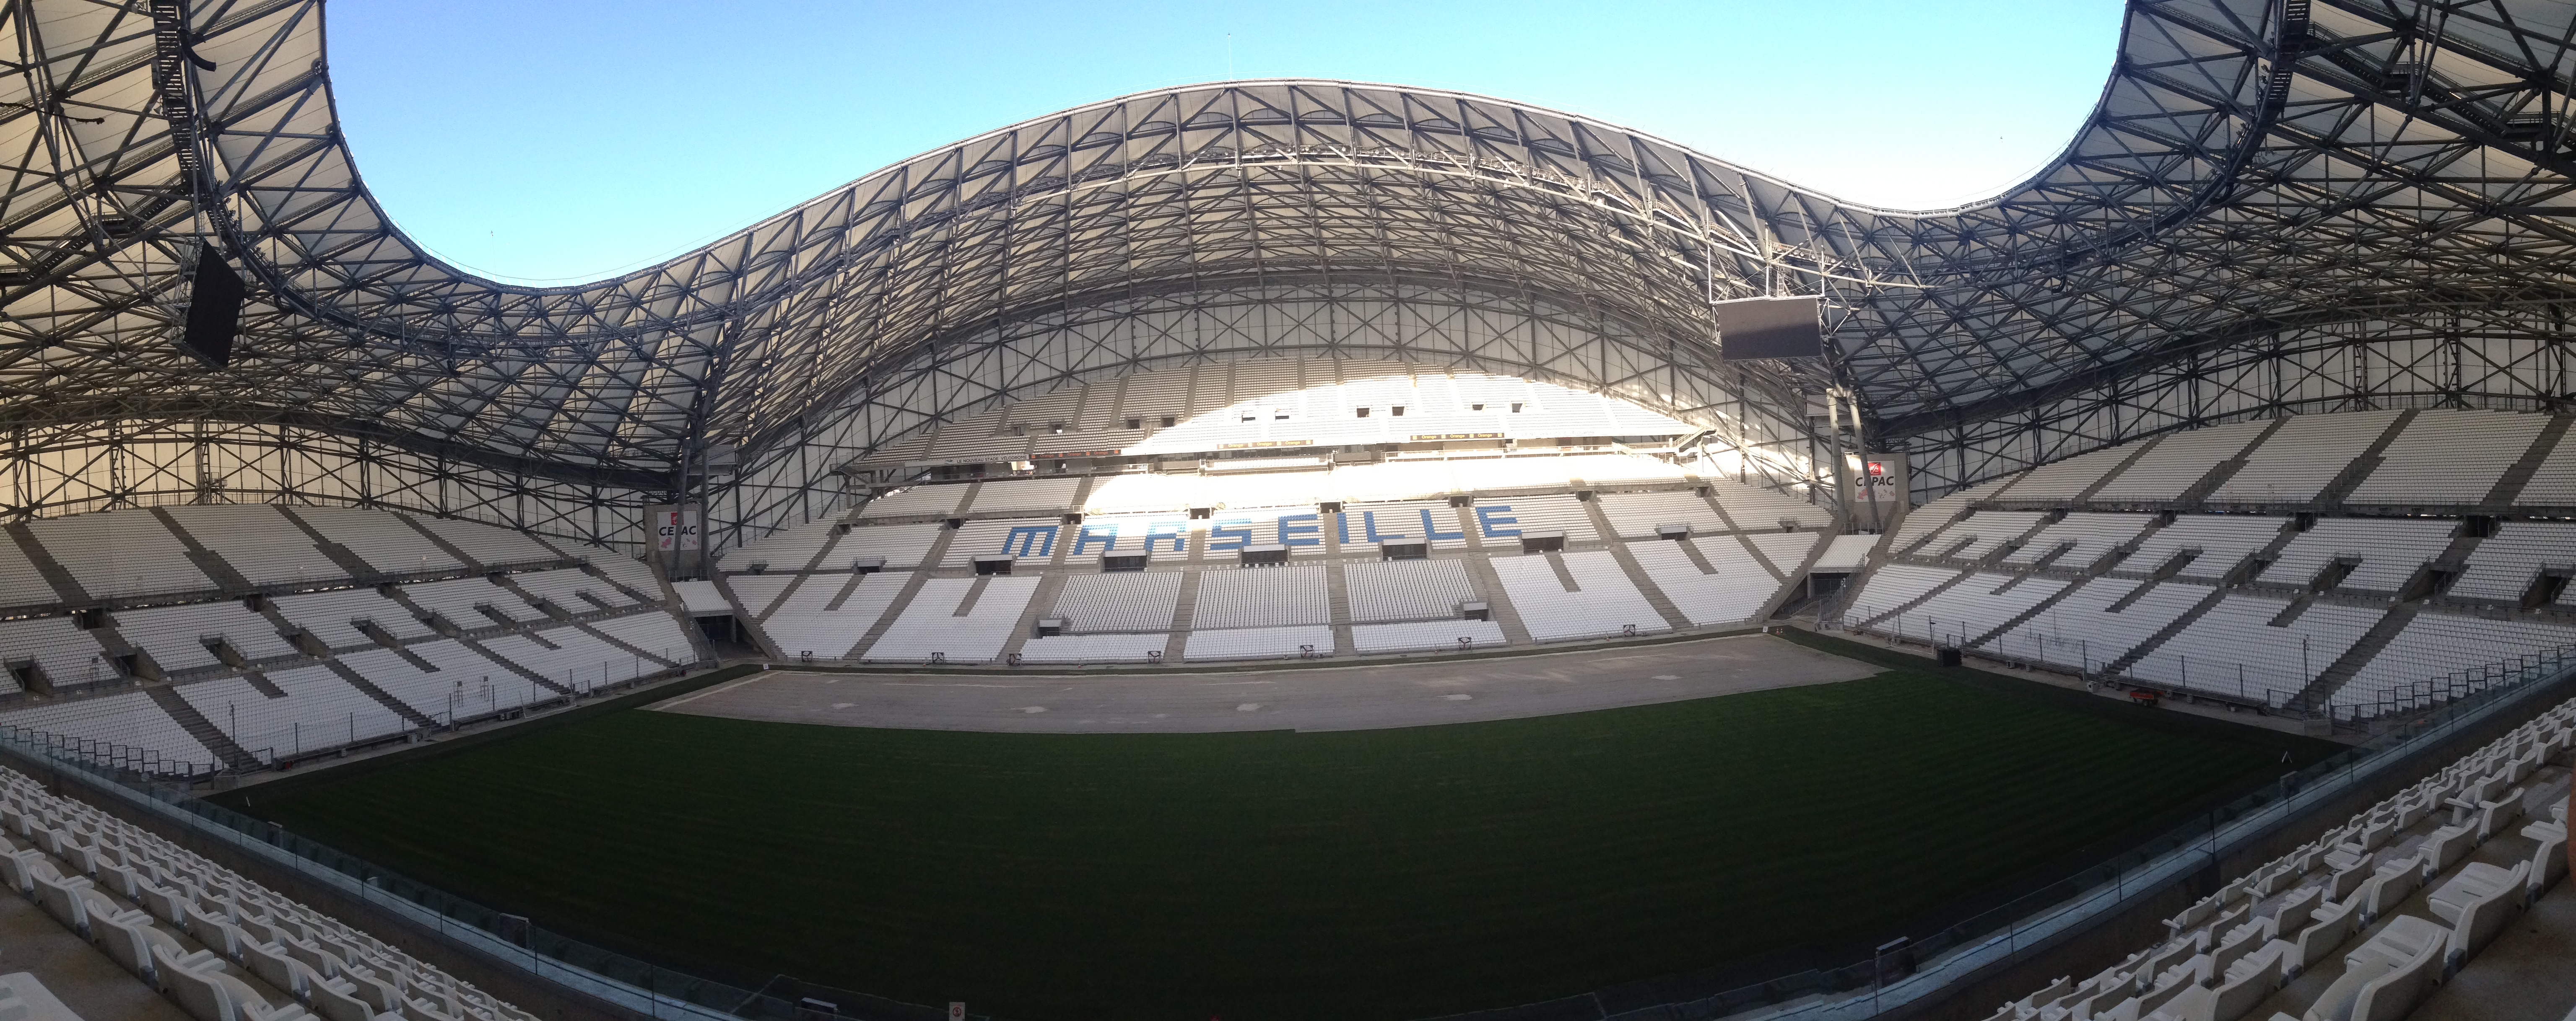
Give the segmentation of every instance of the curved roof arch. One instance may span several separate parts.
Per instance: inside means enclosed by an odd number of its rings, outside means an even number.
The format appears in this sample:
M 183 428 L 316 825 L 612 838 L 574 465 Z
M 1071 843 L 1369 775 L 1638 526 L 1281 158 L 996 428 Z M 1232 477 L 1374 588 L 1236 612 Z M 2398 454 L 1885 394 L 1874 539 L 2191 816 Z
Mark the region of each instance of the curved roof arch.
M 1156 90 L 1029 120 L 907 159 L 667 263 L 588 285 L 531 288 L 481 280 L 440 262 L 404 237 L 367 193 L 332 112 L 320 0 L 203 3 L 10 0 L 0 30 L 22 61 L 0 81 L 0 124 L 20 170 L 0 190 L 0 418 L 22 425 L 181 405 L 204 417 L 266 419 L 285 409 L 406 442 L 503 455 L 526 472 L 652 488 L 706 435 L 762 439 L 931 344 L 979 326 L 1147 289 L 1248 286 L 1283 276 L 1453 278 L 1601 304 L 1685 338 L 1708 336 L 1707 299 L 1781 290 L 1823 294 L 1835 312 L 1838 367 L 1886 435 L 1999 416 L 2187 353 L 2402 305 L 2553 305 L 2568 298 L 2568 8 L 2532 0 L 2423 4 L 2329 0 L 2133 0 L 2099 106 L 2057 161 L 2005 195 L 1956 209 L 1913 213 L 1844 203 L 1629 129 L 1522 104 L 1449 92 L 1335 81 L 1234 82 Z M 206 242 L 254 280 L 239 356 L 228 370 L 201 369 L 173 348 L 188 259 Z

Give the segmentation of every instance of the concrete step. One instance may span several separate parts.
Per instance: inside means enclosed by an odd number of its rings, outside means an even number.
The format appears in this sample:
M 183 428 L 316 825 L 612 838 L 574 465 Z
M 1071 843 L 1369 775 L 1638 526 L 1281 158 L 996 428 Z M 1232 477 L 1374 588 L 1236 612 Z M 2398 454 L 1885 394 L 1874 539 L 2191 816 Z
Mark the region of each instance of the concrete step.
M 327 662 L 325 666 L 332 670 L 337 676 L 391 711 L 396 713 L 416 726 L 427 727 L 436 725 L 436 721 L 403 702 L 336 659 Z
M 191 736 L 219 757 L 221 765 L 232 769 L 247 770 L 259 768 L 262 764 L 254 755 L 234 742 L 222 729 L 203 715 L 174 689 L 166 685 L 152 685 L 145 688 L 149 697 Z
M 24 556 L 45 580 L 62 602 L 76 606 L 92 603 L 94 599 L 64 567 L 49 554 L 24 523 L 12 523 L 5 526 L 6 533 L 18 546 Z
M 2321 713 L 2330 705 L 2332 696 L 2389 645 L 2422 610 L 2421 603 L 2409 602 L 2395 605 L 2356 643 L 2323 670 L 2285 704 L 2285 708 L 2308 713 Z
M 2138 645 L 2105 665 L 2102 672 L 2106 674 L 2118 674 L 2149 654 L 2213 609 L 2229 592 L 2224 586 L 2216 588 L 2174 620 L 2150 635 Z
M 214 551 L 197 540 L 166 508 L 155 506 L 149 511 L 185 548 L 187 557 L 221 589 L 230 592 L 241 592 L 254 588 L 247 578 Z
M 2558 414 L 2553 417 L 2522 455 L 2499 479 L 2497 483 L 2480 503 L 2480 510 L 2490 514 L 2506 512 L 2512 506 L 2537 470 L 2563 440 L 2571 425 L 2576 423 L 2576 415 Z

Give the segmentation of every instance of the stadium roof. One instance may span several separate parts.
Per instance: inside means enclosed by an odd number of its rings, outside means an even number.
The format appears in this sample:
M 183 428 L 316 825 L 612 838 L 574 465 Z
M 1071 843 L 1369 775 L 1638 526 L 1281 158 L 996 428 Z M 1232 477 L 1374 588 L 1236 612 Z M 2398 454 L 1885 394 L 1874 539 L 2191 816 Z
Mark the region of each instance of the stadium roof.
M 2535 0 L 2436 3 L 2185 0 L 2132 2 L 2099 108 L 2055 163 L 2000 198 L 1935 213 L 1876 210 L 1800 189 L 1645 134 L 1532 106 L 1455 93 L 1334 81 L 1253 81 L 1159 90 L 1067 111 L 972 138 L 888 167 L 700 250 L 610 281 L 555 289 L 497 284 L 444 265 L 405 238 L 368 194 L 334 121 L 319 0 L 208 3 L 11 0 L 0 8 L 11 64 L 0 119 L 10 173 L 0 184 L 0 421 L 35 432 L 113 421 L 287 421 L 545 478 L 662 488 L 695 438 L 739 437 L 753 446 L 803 413 L 832 406 L 906 358 L 979 326 L 1122 296 L 1323 278 L 1405 279 L 1610 308 L 1686 344 L 1707 344 L 1709 298 L 1761 293 L 1767 266 L 1780 290 L 1827 296 L 1841 365 L 1883 435 L 1996 418 L 2193 352 L 2402 308 L 2536 308 L 2569 298 L 2569 5 Z M 252 280 L 241 348 L 229 369 L 205 369 L 175 350 L 187 262 L 206 241 Z

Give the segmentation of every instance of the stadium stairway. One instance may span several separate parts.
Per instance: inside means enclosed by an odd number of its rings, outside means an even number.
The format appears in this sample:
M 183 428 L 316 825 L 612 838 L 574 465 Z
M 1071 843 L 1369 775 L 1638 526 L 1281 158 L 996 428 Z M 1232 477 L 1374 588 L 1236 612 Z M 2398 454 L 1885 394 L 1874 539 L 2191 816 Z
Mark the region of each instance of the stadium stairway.
M 339 678 L 415 727 L 428 728 L 436 725 L 436 721 L 384 690 L 344 663 L 334 659 L 324 665 Z M 407 655 L 408 662 L 416 668 L 426 670 L 430 665 L 415 655 Z
M 1608 547 L 1615 563 L 1670 629 L 1677 632 L 1687 630 L 1691 625 L 1687 617 L 1651 579 L 1629 549 L 1627 543 L 1613 541 Z
M 2424 608 L 2420 603 L 2407 602 L 2394 606 L 2356 642 L 2318 674 L 2314 680 L 2285 703 L 2285 708 L 2299 712 L 2316 712 L 2331 704 L 2330 698 L 2391 644 Z
M 2268 563 L 2298 534 L 2294 527 L 2285 525 L 2279 534 L 2260 550 L 2231 565 L 2218 577 L 2211 593 L 2121 657 L 2104 666 L 2104 674 L 2119 674 L 2154 652 L 2165 643 L 2216 608 L 2255 570 Z M 2134 604 L 2165 578 L 2159 577 L 2132 592 L 2118 607 Z M 2167 576 L 2179 569 L 2174 563 L 2158 567 L 2158 573 Z M 2356 671 L 2366 658 L 2353 666 Z
M 2368 447 L 2323 488 L 2310 503 L 2321 510 L 2339 510 L 2344 509 L 2345 499 L 2384 463 L 2384 454 L 2398 437 L 2422 412 L 2417 409 L 2409 409 L 2399 414 Z
M 1332 621 L 1335 655 L 1351 655 L 1357 652 L 1345 565 L 1336 555 L 1325 563 L 1328 610 Z M 1327 535 L 1327 550 L 1337 554 L 1339 547 L 1338 537 Z
M 62 603 L 74 605 L 92 604 L 97 602 L 74 577 L 42 545 L 23 522 L 14 522 L 1 527 L 18 546 L 24 556 L 53 590 Z
M 504 655 L 485 644 L 472 638 L 458 637 L 459 644 L 492 661 L 502 669 L 558 695 L 572 695 L 573 690 Z
M 378 577 L 381 573 L 354 551 L 332 539 L 287 505 L 279 504 L 278 509 L 281 516 L 309 537 L 319 552 L 353 579 L 364 580 Z
M 395 518 L 443 552 L 465 566 L 471 572 L 484 573 L 498 566 L 484 563 L 466 550 L 409 515 L 396 513 Z
M 174 720 L 193 738 L 220 757 L 226 767 L 238 770 L 257 769 L 261 764 L 257 757 L 237 744 L 219 727 L 209 720 L 174 689 L 166 685 L 153 684 L 144 689 L 148 697 Z
M 2509 466 L 2477 508 L 2480 512 L 2491 515 L 2504 513 L 2511 508 L 2538 469 L 2559 445 L 2572 424 L 2576 424 L 2576 415 L 2562 413 L 2552 416 L 2520 458 Z
M 250 581 L 217 553 L 197 540 L 167 508 L 155 506 L 148 510 L 185 547 L 187 558 L 216 583 L 221 590 L 230 593 L 248 592 L 254 587 Z
M 1184 574 L 1179 588 L 1178 597 L 1162 656 L 1163 663 L 1176 663 L 1182 660 L 1187 640 L 1193 629 L 1201 577 L 1201 571 L 1191 570 Z

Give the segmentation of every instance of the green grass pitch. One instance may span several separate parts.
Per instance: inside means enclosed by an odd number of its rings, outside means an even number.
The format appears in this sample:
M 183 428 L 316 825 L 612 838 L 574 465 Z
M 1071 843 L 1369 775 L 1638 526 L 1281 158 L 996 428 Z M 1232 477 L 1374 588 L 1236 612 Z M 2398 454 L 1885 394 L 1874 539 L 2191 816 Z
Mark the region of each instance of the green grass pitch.
M 253 811 L 308 836 L 546 926 L 756 984 L 770 974 L 1018 1018 L 1400 1018 L 1529 1002 L 1821 941 L 1872 940 L 1952 899 L 2086 848 L 2207 797 L 2281 773 L 2280 757 L 2316 758 L 2322 744 L 2069 695 L 2035 685 L 1901 667 L 1861 681 L 1535 719 L 1361 732 L 1092 736 L 1006 735 L 773 724 L 627 710 L 249 796 Z

